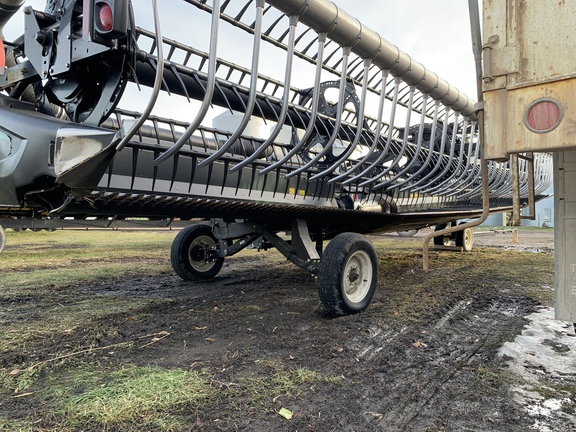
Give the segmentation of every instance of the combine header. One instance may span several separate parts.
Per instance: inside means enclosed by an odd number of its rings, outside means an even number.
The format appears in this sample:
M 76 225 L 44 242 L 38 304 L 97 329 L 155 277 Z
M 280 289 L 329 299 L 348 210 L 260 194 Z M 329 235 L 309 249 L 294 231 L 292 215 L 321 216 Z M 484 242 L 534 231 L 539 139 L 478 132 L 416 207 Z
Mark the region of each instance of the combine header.
M 0 201 L 6 215 L 47 216 L 52 219 L 96 217 L 200 218 L 210 222 L 191 224 L 177 235 L 171 252 L 174 271 L 186 280 L 210 279 L 218 273 L 225 258 L 252 244 L 261 249 L 276 248 L 295 264 L 317 275 L 319 295 L 327 310 L 335 314 L 359 312 L 367 307 L 376 288 L 377 258 L 373 247 L 361 234 L 382 231 L 400 231 L 452 224 L 461 219 L 512 209 L 514 184 L 522 197 L 539 198 L 552 182 L 551 154 L 541 153 L 528 160 L 521 158 L 514 170 L 509 160 L 484 161 L 474 101 L 332 3 L 325 0 L 203 0 L 134 2 L 114 0 L 49 0 L 42 12 L 25 6 L 14 18 L 23 0 L 0 0 L 0 25 L 17 18 L 24 20 L 24 34 L 13 41 L 4 41 L 5 65 L 0 94 Z M 468 247 L 465 233 L 453 234 L 458 245 Z

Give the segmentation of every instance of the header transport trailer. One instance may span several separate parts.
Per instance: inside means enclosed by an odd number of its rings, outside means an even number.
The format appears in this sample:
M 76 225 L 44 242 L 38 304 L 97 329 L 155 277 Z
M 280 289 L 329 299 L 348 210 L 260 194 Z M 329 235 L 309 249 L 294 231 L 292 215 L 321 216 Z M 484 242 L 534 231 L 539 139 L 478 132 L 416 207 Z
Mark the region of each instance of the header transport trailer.
M 23 0 L 0 0 L 0 25 L 18 19 L 24 21 L 24 34 L 11 41 L 3 40 L 5 54 L 0 99 L 0 201 L 8 217 L 16 210 L 53 219 L 86 217 L 204 218 L 208 223 L 192 224 L 176 236 L 170 255 L 175 272 L 186 280 L 210 279 L 220 272 L 224 259 L 252 244 L 263 250 L 274 247 L 294 263 L 317 276 L 319 295 L 327 310 L 334 314 L 356 313 L 368 307 L 376 286 L 377 258 L 373 246 L 360 234 L 418 229 L 436 224 L 438 245 L 454 238 L 463 249 L 471 247 L 471 232 L 442 229 L 463 219 L 512 209 L 514 184 L 520 196 L 518 206 L 539 198 L 551 183 L 552 155 L 540 152 L 529 161 L 522 159 L 514 171 L 509 160 L 486 161 L 482 155 L 475 101 L 327 0 L 203 0 L 134 2 L 114 0 L 49 0 L 42 11 L 23 5 Z

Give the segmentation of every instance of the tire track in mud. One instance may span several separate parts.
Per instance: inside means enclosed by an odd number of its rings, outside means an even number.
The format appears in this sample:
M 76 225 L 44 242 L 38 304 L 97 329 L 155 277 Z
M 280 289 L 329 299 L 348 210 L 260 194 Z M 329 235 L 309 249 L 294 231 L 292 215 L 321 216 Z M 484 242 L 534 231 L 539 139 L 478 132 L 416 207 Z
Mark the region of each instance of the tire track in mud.
M 395 331 L 384 326 L 372 326 L 367 335 L 354 341 L 358 359 L 377 377 L 377 383 L 369 394 L 363 395 L 364 419 L 374 430 L 398 431 L 457 430 L 500 430 L 515 431 L 526 430 L 530 425 L 522 417 L 522 411 L 509 400 L 506 388 L 491 387 L 490 406 L 484 406 L 478 393 L 485 393 L 485 386 L 492 387 L 494 383 L 484 380 L 482 370 L 490 377 L 489 367 L 495 365 L 496 352 L 503 343 L 518 333 L 524 323 L 523 316 L 533 307 L 532 303 L 523 299 L 505 298 L 487 299 L 478 296 L 458 302 L 431 324 L 403 328 Z M 476 392 L 480 387 L 483 392 Z

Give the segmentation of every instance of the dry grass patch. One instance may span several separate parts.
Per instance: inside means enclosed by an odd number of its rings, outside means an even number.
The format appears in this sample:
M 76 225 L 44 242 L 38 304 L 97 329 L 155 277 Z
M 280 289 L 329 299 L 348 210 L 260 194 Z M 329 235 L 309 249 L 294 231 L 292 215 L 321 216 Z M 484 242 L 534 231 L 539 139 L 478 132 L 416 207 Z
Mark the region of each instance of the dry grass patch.
M 189 415 L 209 401 L 214 392 L 207 377 L 197 372 L 178 369 L 173 370 L 151 367 L 130 367 L 115 371 L 89 370 L 70 370 L 68 378 L 49 381 L 49 397 L 54 405 L 54 420 L 59 420 L 65 429 L 75 430 L 87 427 L 100 430 L 136 430 L 140 429 L 179 430 L 183 423 L 181 416 Z

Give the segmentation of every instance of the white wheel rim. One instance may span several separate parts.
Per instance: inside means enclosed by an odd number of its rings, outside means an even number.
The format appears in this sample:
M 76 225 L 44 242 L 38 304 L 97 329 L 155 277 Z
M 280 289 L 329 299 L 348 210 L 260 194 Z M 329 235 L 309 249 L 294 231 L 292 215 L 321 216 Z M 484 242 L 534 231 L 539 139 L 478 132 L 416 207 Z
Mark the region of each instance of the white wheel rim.
M 370 289 L 373 277 L 373 272 L 372 263 L 369 254 L 362 250 L 358 250 L 351 255 L 345 266 L 342 283 L 343 285 L 343 293 L 350 302 L 354 303 L 358 303 L 364 300 Z
M 204 272 L 208 271 L 215 265 L 215 261 L 209 261 L 205 259 L 205 251 L 214 247 L 217 243 L 210 236 L 202 235 L 195 238 L 192 242 L 188 251 L 188 256 L 189 262 L 191 266 L 195 271 L 200 272 Z
M 473 234 L 472 230 L 468 228 L 464 230 L 464 245 L 466 249 L 466 250 L 470 250 L 472 248 L 473 240 Z
M 6 237 L 4 228 L 1 225 L 0 227 L 0 253 L 2 252 L 5 246 L 6 241 Z

